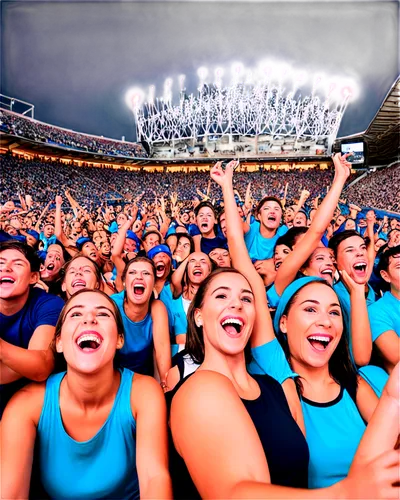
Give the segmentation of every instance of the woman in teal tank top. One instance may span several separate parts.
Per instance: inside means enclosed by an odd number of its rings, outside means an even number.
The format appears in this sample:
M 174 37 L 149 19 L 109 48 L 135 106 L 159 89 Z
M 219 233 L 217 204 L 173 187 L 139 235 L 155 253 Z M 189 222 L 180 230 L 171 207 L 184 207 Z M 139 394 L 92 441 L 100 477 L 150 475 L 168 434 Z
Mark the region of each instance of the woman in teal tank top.
M 1 467 L 3 472 L 2 497 L 7 498 L 28 498 L 31 474 L 35 447 L 35 467 L 39 472 L 41 485 L 50 498 L 65 499 L 102 499 L 171 498 L 171 487 L 168 469 L 166 411 L 162 390 L 153 378 L 115 367 L 115 352 L 123 347 L 124 337 L 122 321 L 115 303 L 102 291 L 82 290 L 73 295 L 64 306 L 57 324 L 54 343 L 57 353 L 63 354 L 67 367 L 66 371 L 50 376 L 46 383 L 30 385 L 15 395 L 6 409 L 2 423 L 8 437 L 3 442 Z

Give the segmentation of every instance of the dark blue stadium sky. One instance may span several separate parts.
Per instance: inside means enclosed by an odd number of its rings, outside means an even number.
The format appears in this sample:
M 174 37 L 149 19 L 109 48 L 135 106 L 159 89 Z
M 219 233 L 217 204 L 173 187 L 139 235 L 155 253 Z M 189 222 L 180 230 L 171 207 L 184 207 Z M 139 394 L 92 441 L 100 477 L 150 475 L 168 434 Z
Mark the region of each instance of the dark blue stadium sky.
M 10 1 L 1 2 L 1 93 L 34 103 L 36 119 L 79 131 L 118 138 L 124 135 L 129 141 L 134 138 L 133 116 L 125 104 L 124 96 L 128 87 L 137 86 L 147 89 L 152 84 L 156 84 L 156 96 L 162 96 L 164 79 L 172 76 L 176 92 L 178 74 L 185 74 L 188 91 L 195 91 L 198 80 L 196 73 L 198 66 L 229 68 L 232 62 L 240 61 L 247 67 L 255 67 L 260 60 L 271 58 L 286 62 L 300 69 L 353 78 L 359 85 L 359 98 L 349 105 L 339 132 L 341 136 L 363 131 L 369 124 L 399 72 L 399 5 L 397 1 L 337 1 L 281 2 L 185 1 L 104 2 Z

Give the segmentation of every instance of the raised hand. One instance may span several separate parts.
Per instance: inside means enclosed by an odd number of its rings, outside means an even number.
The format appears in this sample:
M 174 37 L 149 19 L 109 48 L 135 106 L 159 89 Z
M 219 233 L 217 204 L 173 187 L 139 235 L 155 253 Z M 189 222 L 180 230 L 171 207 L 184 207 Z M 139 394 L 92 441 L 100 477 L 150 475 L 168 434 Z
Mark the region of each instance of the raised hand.
M 341 270 L 343 271 L 339 271 L 339 273 L 350 294 L 355 293 L 357 293 L 364 294 L 365 286 L 365 284 L 359 284 L 354 281 L 345 270 Z
M 55 199 L 56 205 L 60 205 L 60 206 L 62 205 L 62 201 L 63 201 L 61 196 L 59 195 L 57 195 Z
M 352 164 L 347 161 L 347 156 L 348 157 L 354 154 L 350 152 L 343 155 L 337 153 L 332 157 L 335 169 L 335 178 L 338 178 L 344 181 L 350 176 Z
M 212 168 L 210 172 L 210 176 L 216 183 L 222 187 L 228 187 L 232 185 L 232 180 L 234 168 L 236 167 L 238 162 L 233 160 L 226 165 L 225 170 L 222 169 L 222 162 L 217 162 Z

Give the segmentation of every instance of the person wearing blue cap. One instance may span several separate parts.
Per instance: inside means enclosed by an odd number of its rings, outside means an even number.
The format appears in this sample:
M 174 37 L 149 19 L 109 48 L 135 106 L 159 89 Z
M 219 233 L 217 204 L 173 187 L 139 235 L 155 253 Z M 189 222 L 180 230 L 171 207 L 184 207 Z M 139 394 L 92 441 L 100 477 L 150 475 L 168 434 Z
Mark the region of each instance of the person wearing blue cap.
M 173 355 L 177 351 L 178 337 L 181 335 L 186 335 L 186 328 L 187 324 L 185 312 L 181 306 L 180 301 L 173 298 L 173 285 L 170 281 L 172 266 L 172 255 L 168 246 L 164 244 L 156 246 L 149 250 L 147 255 L 154 263 L 156 271 L 155 289 L 159 298 L 164 304 L 167 310 L 171 344 Z

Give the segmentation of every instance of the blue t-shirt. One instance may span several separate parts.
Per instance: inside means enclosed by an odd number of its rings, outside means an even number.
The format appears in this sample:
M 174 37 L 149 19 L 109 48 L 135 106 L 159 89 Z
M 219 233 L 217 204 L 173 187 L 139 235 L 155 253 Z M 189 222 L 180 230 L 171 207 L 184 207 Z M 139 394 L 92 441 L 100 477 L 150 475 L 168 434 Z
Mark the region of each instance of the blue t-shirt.
M 159 298 L 164 304 L 166 307 L 168 315 L 170 336 L 171 344 L 175 344 L 175 336 L 182 334 L 186 334 L 187 330 L 187 320 L 185 312 L 183 308 L 181 300 L 175 300 L 173 296 L 170 283 L 166 283 L 160 293 Z
M 259 374 L 266 374 L 277 380 L 281 385 L 287 378 L 294 378 L 297 376 L 291 369 L 281 346 L 276 338 L 267 343 L 251 349 L 252 358 L 251 362 L 247 365 L 247 369 L 250 374 L 258 375 Z
M 201 240 L 201 251 L 206 254 L 208 255 L 212 250 L 216 248 L 220 248 L 227 249 L 227 242 L 226 238 L 218 236 L 214 237 L 216 238 L 206 238 L 202 237 Z
M 120 365 L 133 371 L 141 374 L 153 376 L 154 371 L 153 358 L 153 328 L 151 313 L 149 312 L 142 321 L 135 322 L 129 319 L 124 310 L 124 306 L 125 290 L 111 296 L 118 308 L 122 317 L 124 328 L 124 344 L 122 348 L 118 353 L 118 357 Z
M 368 309 L 370 323 L 373 343 L 378 337 L 387 331 L 392 330 L 400 337 L 400 300 L 395 297 L 391 292 L 386 292 L 379 300 L 369 306 Z
M 136 465 L 136 422 L 131 411 L 131 394 L 133 373 L 126 369 L 120 369 L 121 381 L 111 410 L 104 424 L 91 439 L 81 442 L 75 440 L 68 435 L 64 428 L 60 411 L 59 393 L 62 380 L 65 376 L 65 372 L 50 376 L 47 381 L 44 402 L 38 425 L 38 460 L 42 484 L 46 492 L 51 498 L 74 499 L 139 499 L 139 486 Z
M 2 339 L 9 343 L 19 347 L 27 349 L 32 336 L 36 329 L 43 325 L 55 326 L 64 304 L 63 300 L 59 297 L 47 293 L 42 289 L 34 287 L 30 289 L 28 300 L 22 309 L 13 315 L 7 316 L 0 313 L 0 334 Z M 29 381 L 26 379 L 20 379 L 12 383 L 0 385 L 0 417 L 7 402 L 15 392 Z
M 287 226 L 283 225 L 278 228 L 275 234 L 272 238 L 266 238 L 261 235 L 260 230 L 260 223 L 256 221 L 250 225 L 250 229 L 244 236 L 246 245 L 250 258 L 254 260 L 265 260 L 273 257 L 274 247 L 279 237 L 285 234 L 288 230 Z

